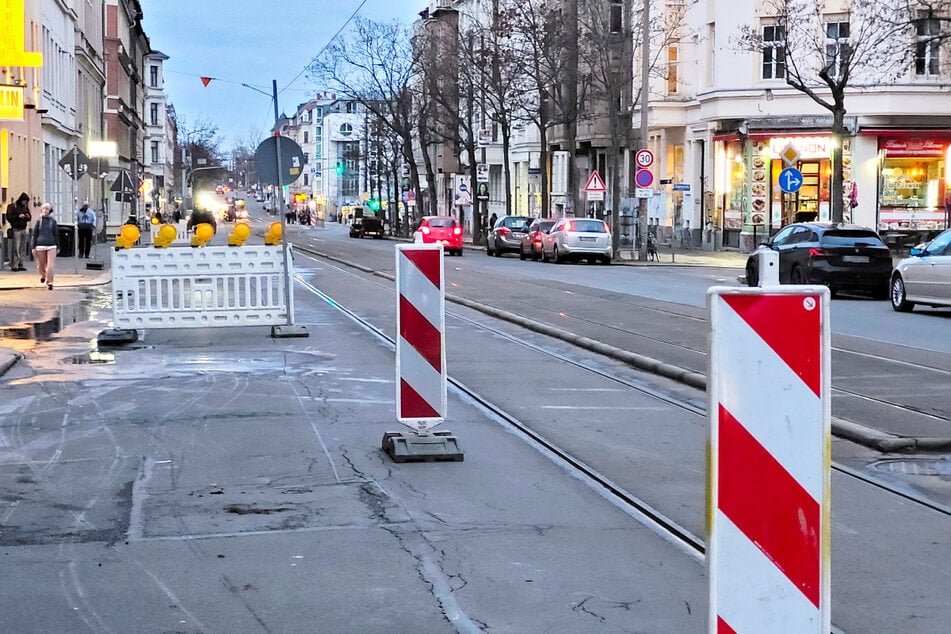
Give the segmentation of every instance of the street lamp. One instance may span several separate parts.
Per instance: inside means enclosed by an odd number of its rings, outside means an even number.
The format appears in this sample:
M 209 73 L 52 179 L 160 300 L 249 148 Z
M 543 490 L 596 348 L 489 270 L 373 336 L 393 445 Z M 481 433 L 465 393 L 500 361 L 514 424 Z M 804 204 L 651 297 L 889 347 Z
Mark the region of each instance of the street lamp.
M 244 83 L 239 84 L 272 98 L 274 111 L 276 175 L 275 181 L 277 198 L 278 198 L 276 210 L 279 215 L 281 226 L 281 236 L 282 256 L 284 263 L 284 284 L 285 304 L 287 312 L 287 324 L 281 327 L 272 326 L 272 337 L 280 338 L 287 337 L 306 337 L 310 335 L 305 328 L 294 324 L 293 320 L 291 298 L 291 284 L 288 261 L 288 249 L 286 233 L 286 219 L 284 211 L 284 204 L 282 178 L 283 170 L 281 154 L 281 135 L 277 127 L 280 121 L 277 82 L 276 78 L 272 83 L 272 90 L 271 94 L 251 85 Z

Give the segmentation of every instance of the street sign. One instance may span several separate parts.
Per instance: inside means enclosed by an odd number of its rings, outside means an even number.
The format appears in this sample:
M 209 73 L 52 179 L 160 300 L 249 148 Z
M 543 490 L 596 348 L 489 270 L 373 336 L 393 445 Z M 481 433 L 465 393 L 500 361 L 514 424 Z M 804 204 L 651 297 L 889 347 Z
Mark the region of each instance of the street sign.
M 597 170 L 593 170 L 584 188 L 586 192 L 606 192 L 606 187 L 604 182 Z
M 688 192 L 692 189 L 689 183 L 674 183 L 671 190 L 676 191 Z
M 296 181 L 303 171 L 304 159 L 303 152 L 299 145 L 290 138 L 272 136 L 261 142 L 255 152 L 254 160 L 258 176 L 261 182 L 271 185 L 289 185 Z M 281 169 L 280 183 L 277 182 L 277 155 L 278 137 L 280 141 Z
M 476 170 L 477 172 L 477 183 L 488 183 L 490 179 L 489 178 L 489 166 L 486 164 L 477 164 Z
M 605 191 L 587 191 L 586 194 L 588 201 L 603 201 L 605 196 Z
M 73 148 L 62 157 L 59 164 L 70 178 L 77 180 L 87 173 L 89 166 L 89 160 L 84 153 L 77 148 Z M 73 173 L 74 165 L 76 171 Z
M 638 169 L 635 174 L 635 184 L 641 188 L 649 188 L 653 183 L 654 177 L 652 171 L 648 169 Z
M 796 193 L 801 187 L 803 182 L 802 173 L 797 169 L 792 167 L 788 167 L 783 169 L 779 176 L 779 184 L 782 191 L 788 193 Z
M 635 161 L 640 168 L 646 168 L 651 166 L 654 161 L 654 155 L 649 149 L 641 149 L 636 152 L 635 157 Z
M 800 157 L 800 152 L 797 147 L 790 142 L 780 151 L 780 155 L 786 167 L 790 167 L 798 161 Z
M 110 191 L 114 192 L 118 192 L 126 194 L 130 194 L 134 193 L 135 189 L 133 182 L 127 170 L 120 170 L 119 175 L 110 187 Z
M 636 188 L 635 193 L 635 197 L 640 199 L 641 198 L 651 198 L 653 195 L 653 190 L 649 188 Z

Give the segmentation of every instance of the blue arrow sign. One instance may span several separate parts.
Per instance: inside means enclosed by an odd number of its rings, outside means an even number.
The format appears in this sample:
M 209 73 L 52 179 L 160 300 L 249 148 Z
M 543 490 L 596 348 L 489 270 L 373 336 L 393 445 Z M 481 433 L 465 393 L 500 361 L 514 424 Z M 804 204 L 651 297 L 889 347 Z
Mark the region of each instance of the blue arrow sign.
M 782 191 L 788 193 L 795 193 L 801 188 L 803 181 L 802 173 L 797 169 L 792 167 L 788 167 L 783 169 L 779 176 L 779 184 Z

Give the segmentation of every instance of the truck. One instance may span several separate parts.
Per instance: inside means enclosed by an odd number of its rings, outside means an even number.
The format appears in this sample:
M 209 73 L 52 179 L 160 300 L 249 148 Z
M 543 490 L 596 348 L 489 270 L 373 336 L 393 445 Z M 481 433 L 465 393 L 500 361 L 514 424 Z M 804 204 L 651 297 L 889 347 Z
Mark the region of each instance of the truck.
M 369 236 L 379 239 L 384 237 L 383 220 L 371 212 L 366 212 L 362 207 L 356 207 L 354 211 L 349 230 L 349 236 L 352 238 L 363 238 Z

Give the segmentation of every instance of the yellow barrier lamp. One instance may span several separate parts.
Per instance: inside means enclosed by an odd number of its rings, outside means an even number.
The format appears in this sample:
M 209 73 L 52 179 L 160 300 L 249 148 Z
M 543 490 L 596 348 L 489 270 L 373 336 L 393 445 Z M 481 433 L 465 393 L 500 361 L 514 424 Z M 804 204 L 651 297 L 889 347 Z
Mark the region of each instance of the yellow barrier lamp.
M 280 222 L 273 222 L 265 234 L 265 244 L 271 246 L 278 244 L 281 240 L 282 230 Z
M 200 223 L 195 227 L 194 234 L 191 240 L 191 247 L 203 247 L 211 240 L 214 235 L 214 228 L 209 223 Z
M 134 225 L 127 224 L 122 226 L 120 233 L 116 238 L 116 250 L 130 248 L 138 241 L 140 234 L 138 227 Z
M 243 244 L 251 234 L 251 230 L 247 223 L 237 223 L 229 236 L 228 244 L 231 246 L 242 246 Z
M 177 230 L 174 226 L 166 224 L 166 225 L 161 226 L 154 239 L 154 246 L 157 248 L 166 248 L 172 244 L 177 236 Z

